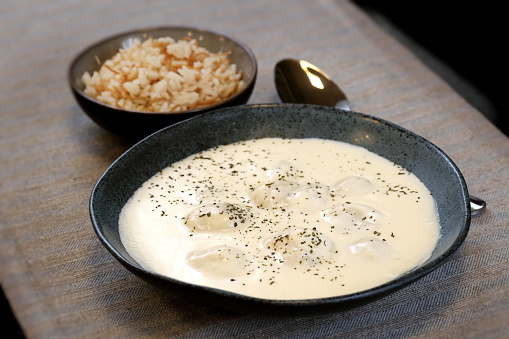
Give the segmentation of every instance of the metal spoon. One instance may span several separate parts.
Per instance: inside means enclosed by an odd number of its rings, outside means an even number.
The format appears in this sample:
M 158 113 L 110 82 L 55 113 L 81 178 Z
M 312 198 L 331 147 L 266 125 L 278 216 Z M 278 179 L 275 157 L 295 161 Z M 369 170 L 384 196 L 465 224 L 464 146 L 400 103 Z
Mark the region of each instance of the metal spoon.
M 303 103 L 334 107 L 344 110 L 350 110 L 350 105 L 346 96 L 328 75 L 314 65 L 304 60 L 288 59 L 283 59 L 276 64 L 275 69 L 275 83 L 277 91 L 282 101 L 288 103 Z M 480 215 L 486 209 L 486 202 L 478 197 L 470 196 L 470 207 L 472 216 Z

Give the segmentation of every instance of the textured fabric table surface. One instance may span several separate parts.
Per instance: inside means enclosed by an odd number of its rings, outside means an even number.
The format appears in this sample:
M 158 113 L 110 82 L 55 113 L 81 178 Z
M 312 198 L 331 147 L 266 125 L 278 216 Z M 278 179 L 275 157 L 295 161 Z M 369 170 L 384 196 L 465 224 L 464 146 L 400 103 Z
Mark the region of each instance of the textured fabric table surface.
M 353 3 L 338 0 L 298 1 L 247 0 L 187 1 L 156 0 L 144 1 L 57 0 L 51 1 L 22 0 L 0 2 L 0 167 L 0 281 L 24 332 L 29 338 L 108 337 L 262 338 L 403 337 L 432 338 L 509 338 L 509 140 L 399 43 L 374 23 Z M 88 202 L 93 185 L 108 166 L 129 147 L 129 143 L 99 128 L 78 108 L 67 85 L 66 72 L 71 59 L 84 47 L 106 36 L 131 29 L 162 25 L 190 25 L 215 30 L 241 39 L 251 47 L 258 58 L 259 76 L 250 103 L 280 102 L 273 84 L 273 67 L 279 59 L 290 57 L 306 59 L 319 65 L 338 81 L 352 102 L 353 110 L 374 115 L 399 124 L 427 138 L 448 153 L 462 171 L 471 193 L 486 199 L 489 205 L 485 215 L 473 219 L 470 233 L 460 250 L 445 264 L 421 280 L 387 297 L 357 309 L 321 317 L 272 319 L 235 314 L 202 304 L 169 296 L 130 274 L 106 251 L 94 234 L 89 217 Z

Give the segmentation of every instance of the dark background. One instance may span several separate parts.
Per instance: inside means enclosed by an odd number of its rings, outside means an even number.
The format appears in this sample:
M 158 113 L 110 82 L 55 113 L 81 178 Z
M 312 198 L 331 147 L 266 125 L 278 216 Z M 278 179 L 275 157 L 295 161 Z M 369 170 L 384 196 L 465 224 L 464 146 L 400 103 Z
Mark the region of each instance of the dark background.
M 507 31 L 506 17 L 502 17 L 502 3 L 487 2 L 471 2 L 435 1 L 392 1 L 354 0 L 355 3 L 363 9 L 384 28 L 406 46 L 471 104 L 507 135 L 509 135 L 508 113 L 503 104 L 503 89 L 509 88 L 504 80 L 508 69 L 505 63 L 507 59 L 506 45 L 508 41 L 506 34 L 502 35 L 502 30 Z

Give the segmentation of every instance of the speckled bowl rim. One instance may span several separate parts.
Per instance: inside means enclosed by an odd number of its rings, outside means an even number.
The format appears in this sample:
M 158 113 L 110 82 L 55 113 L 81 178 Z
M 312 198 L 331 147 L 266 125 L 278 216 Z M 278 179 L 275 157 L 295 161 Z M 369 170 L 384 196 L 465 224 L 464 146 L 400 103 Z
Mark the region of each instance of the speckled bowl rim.
M 67 75 L 68 82 L 72 89 L 79 95 L 85 99 L 105 107 L 116 111 L 139 115 L 182 115 L 195 113 L 199 113 L 205 110 L 209 111 L 233 101 L 242 95 L 251 88 L 256 80 L 258 69 L 256 56 L 248 45 L 241 41 L 228 35 L 212 30 L 202 28 L 187 26 L 155 26 L 136 29 L 111 35 L 95 42 L 80 51 L 72 60 L 68 68 Z M 142 111 L 126 109 L 111 105 L 100 101 L 84 93 L 83 89 L 75 83 L 73 75 L 74 68 L 80 59 L 91 50 L 118 38 L 123 37 L 129 37 L 130 35 L 145 34 L 156 31 L 163 31 L 166 30 L 174 30 L 191 31 L 194 33 L 202 33 L 211 34 L 226 39 L 239 46 L 245 51 L 249 58 L 250 63 L 253 68 L 253 72 L 249 78 L 244 80 L 244 87 L 239 91 L 233 95 L 219 102 L 204 107 L 182 111 L 172 111 L 160 112 Z
M 283 305 L 286 309 L 294 307 L 297 311 L 303 307 L 312 306 L 338 306 L 341 312 L 341 305 L 347 305 L 352 302 L 361 303 L 366 300 L 375 299 L 393 292 L 423 277 L 443 264 L 461 245 L 464 241 L 470 228 L 471 216 L 468 197 L 468 190 L 464 178 L 459 169 L 449 156 L 438 147 L 426 139 L 400 126 L 383 119 L 357 112 L 340 110 L 322 106 L 302 104 L 254 104 L 223 108 L 203 114 L 164 128 L 148 136 L 133 146 L 112 163 L 100 178 L 94 187 L 90 199 L 90 214 L 94 230 L 100 241 L 113 256 L 125 266 L 144 275 L 146 275 L 175 284 L 189 287 L 235 300 L 246 301 L 261 305 L 278 307 Z M 443 253 L 435 259 L 397 278 L 379 286 L 351 294 L 337 296 L 333 297 L 291 300 L 267 299 L 253 297 L 218 289 L 185 282 L 152 272 L 133 264 L 122 255 L 109 241 L 107 237 L 101 230 L 94 212 L 94 199 L 96 190 L 104 178 L 120 161 L 134 149 L 142 147 L 145 142 L 161 133 L 179 126 L 193 120 L 230 110 L 248 110 L 252 108 L 278 108 L 283 106 L 301 109 L 306 108 L 324 110 L 332 110 L 342 114 L 346 114 L 355 119 L 369 120 L 404 134 L 424 144 L 439 155 L 454 172 L 458 180 L 464 197 L 462 204 L 465 210 L 465 222 L 451 246 Z

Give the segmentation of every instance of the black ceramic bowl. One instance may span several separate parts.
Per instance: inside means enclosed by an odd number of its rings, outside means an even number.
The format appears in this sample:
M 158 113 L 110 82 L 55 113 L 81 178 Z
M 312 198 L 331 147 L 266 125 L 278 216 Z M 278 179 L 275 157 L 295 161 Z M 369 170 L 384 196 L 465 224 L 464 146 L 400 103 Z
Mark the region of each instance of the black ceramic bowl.
M 325 107 L 293 104 L 268 104 L 232 107 L 211 112 L 174 125 L 157 132 L 135 145 L 112 164 L 97 183 L 91 195 L 90 210 L 93 227 L 100 240 L 116 259 L 137 276 L 168 291 L 235 311 L 254 314 L 290 316 L 336 312 L 366 303 L 392 292 L 422 277 L 438 267 L 459 247 L 466 237 L 470 223 L 470 212 L 467 188 L 461 173 L 448 156 L 430 142 L 415 134 L 389 122 L 367 115 Z M 386 284 L 354 294 L 328 298 L 305 300 L 268 300 L 254 298 L 206 287 L 186 283 L 145 270 L 126 252 L 120 240 L 118 230 L 118 217 L 123 206 L 136 189 L 157 172 L 174 162 L 199 151 L 218 145 L 262 137 L 307 138 L 316 137 L 342 141 L 362 146 L 410 170 L 425 183 L 436 199 L 441 227 L 441 237 L 431 257 L 420 267 Z
M 245 44 L 230 37 L 210 31 L 186 27 L 159 27 L 142 29 L 120 34 L 105 39 L 85 49 L 71 62 L 68 72 L 68 79 L 72 92 L 81 108 L 90 118 L 100 126 L 118 135 L 131 139 L 138 139 L 169 125 L 214 109 L 244 104 L 249 100 L 254 87 L 257 74 L 257 62 L 254 54 Z M 242 72 L 245 86 L 241 91 L 221 102 L 202 108 L 178 112 L 157 113 L 129 110 L 123 109 L 103 103 L 85 94 L 81 76 L 87 71 L 91 74 L 100 68 L 103 63 L 117 53 L 120 48 L 127 48 L 132 45 L 136 39 L 143 41 L 149 37 L 156 38 L 169 36 L 176 40 L 187 37 L 197 39 L 200 45 L 213 53 L 224 52 L 230 52 L 229 57 L 232 63 L 237 64 L 237 69 Z

